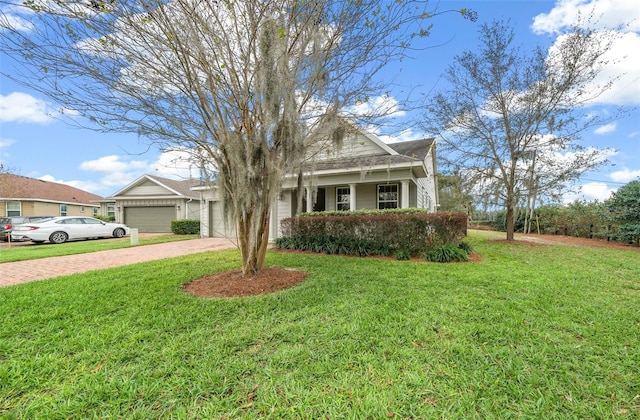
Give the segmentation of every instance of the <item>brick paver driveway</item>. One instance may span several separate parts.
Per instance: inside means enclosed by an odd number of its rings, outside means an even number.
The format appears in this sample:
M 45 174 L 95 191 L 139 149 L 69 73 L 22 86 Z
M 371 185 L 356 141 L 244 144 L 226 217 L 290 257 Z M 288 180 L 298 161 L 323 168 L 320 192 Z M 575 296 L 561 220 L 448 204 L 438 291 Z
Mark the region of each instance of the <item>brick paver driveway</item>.
M 189 240 L 141 246 L 66 256 L 53 257 L 24 261 L 5 263 L 0 264 L 0 287 L 7 286 L 38 280 L 42 280 L 54 277 L 125 265 L 154 260 L 235 247 L 234 243 L 230 240 L 218 238 L 203 238 Z

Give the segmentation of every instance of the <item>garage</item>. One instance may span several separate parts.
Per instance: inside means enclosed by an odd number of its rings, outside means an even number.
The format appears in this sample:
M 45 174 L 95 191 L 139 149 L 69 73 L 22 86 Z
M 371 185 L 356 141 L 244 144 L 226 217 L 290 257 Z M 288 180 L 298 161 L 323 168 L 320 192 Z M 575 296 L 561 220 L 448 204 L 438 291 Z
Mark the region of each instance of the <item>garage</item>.
M 124 207 L 124 223 L 132 228 L 137 228 L 140 233 L 166 233 L 171 232 L 171 221 L 176 219 L 176 210 L 174 206 L 151 206 L 147 207 Z

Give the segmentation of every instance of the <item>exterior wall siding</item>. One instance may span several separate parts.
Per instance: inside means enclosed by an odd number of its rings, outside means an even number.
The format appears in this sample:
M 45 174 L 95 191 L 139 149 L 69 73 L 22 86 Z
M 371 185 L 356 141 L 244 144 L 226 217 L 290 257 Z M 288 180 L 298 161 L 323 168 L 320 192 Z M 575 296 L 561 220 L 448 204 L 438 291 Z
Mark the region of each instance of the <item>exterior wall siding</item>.
M 38 201 L 21 201 L 21 216 L 60 216 L 60 204 L 67 204 L 67 215 L 72 216 L 76 216 L 93 217 L 94 213 L 93 212 L 94 207 L 99 209 L 99 206 L 80 205 L 65 203 L 42 202 Z M 6 214 L 6 202 L 0 202 L 0 215 L 5 216 Z M 84 211 L 81 210 L 84 206 Z
M 343 141 L 341 147 L 335 146 L 332 144 L 326 144 L 320 145 L 320 150 L 316 156 L 317 160 L 331 159 L 333 158 L 349 156 L 361 156 L 374 155 L 384 153 L 383 149 L 361 133 L 357 133 L 346 137 Z
M 128 190 L 121 196 L 151 196 L 168 195 L 169 191 L 165 188 L 148 180 L 143 183 Z

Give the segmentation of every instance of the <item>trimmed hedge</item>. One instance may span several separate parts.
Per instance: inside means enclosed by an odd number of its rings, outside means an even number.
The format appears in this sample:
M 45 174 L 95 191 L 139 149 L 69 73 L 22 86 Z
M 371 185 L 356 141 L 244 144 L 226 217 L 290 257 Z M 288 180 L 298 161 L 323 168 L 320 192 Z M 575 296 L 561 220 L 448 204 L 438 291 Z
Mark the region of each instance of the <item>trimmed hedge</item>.
M 171 225 L 171 231 L 175 234 L 181 235 L 194 234 L 200 234 L 200 220 L 194 219 L 182 219 L 180 220 L 172 220 Z
M 276 247 L 326 253 L 364 256 L 371 255 L 394 256 L 398 259 L 407 259 L 412 256 L 426 255 L 427 250 L 438 246 L 449 245 L 457 246 L 466 236 L 467 222 L 467 215 L 463 213 L 428 213 L 421 209 L 402 209 L 398 210 L 344 212 L 308 213 L 298 217 L 288 218 L 281 221 L 282 236 L 275 240 Z

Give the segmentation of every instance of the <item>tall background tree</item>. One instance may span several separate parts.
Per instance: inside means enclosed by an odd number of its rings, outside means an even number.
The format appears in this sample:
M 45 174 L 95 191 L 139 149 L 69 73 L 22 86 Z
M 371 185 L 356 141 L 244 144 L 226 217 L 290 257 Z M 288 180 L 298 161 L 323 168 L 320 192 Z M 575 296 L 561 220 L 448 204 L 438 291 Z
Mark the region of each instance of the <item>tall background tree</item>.
M 348 108 L 384 93 L 388 84 L 378 75 L 388 62 L 400 60 L 416 40 L 427 36 L 434 13 L 426 1 L 250 0 L 124 0 L 40 1 L 28 0 L 21 4 L 10 2 L 0 13 L 2 51 L 16 59 L 14 68 L 3 65 L 3 72 L 9 77 L 44 94 L 96 124 L 88 127 L 111 132 L 135 132 L 163 148 L 174 147 L 197 151 L 197 160 L 216 167 L 219 194 L 235 223 L 245 274 L 257 273 L 263 265 L 268 242 L 271 203 L 277 193 L 282 173 L 298 173 L 310 151 L 341 140 L 348 133 L 341 119 L 349 116 Z M 378 107 L 370 115 L 357 115 L 372 122 L 386 111 Z M 463 16 L 473 18 L 471 13 L 463 9 Z
M 450 212 L 463 212 L 472 215 L 475 209 L 473 202 L 473 198 L 469 191 L 465 190 L 466 185 L 463 181 L 461 175 L 456 173 L 447 175 L 439 174 L 437 179 L 439 204 L 439 211 Z
M 428 99 L 424 117 L 424 128 L 438 136 L 441 163 L 463 176 L 463 180 L 478 197 L 492 198 L 493 205 L 506 209 L 506 239 L 513 239 L 515 209 L 526 200 L 544 194 L 558 194 L 583 173 L 605 163 L 607 151 L 581 147 L 580 136 L 586 129 L 604 122 L 600 117 L 582 112 L 584 105 L 590 103 L 611 86 L 612 80 L 600 85 L 593 84 L 606 63 L 603 57 L 616 36 L 611 32 L 598 32 L 577 24 L 561 35 L 554 47 L 546 51 L 539 47 L 532 51 L 521 51 L 514 43 L 514 33 L 508 22 L 494 21 L 479 28 L 479 47 L 456 57 L 444 75 L 450 87 Z
M 625 185 L 612 194 L 611 198 L 606 201 L 606 205 L 611 214 L 612 219 L 619 224 L 616 234 L 617 239 L 623 241 L 640 245 L 640 180 L 636 180 Z

